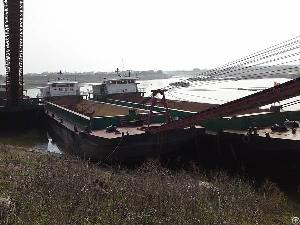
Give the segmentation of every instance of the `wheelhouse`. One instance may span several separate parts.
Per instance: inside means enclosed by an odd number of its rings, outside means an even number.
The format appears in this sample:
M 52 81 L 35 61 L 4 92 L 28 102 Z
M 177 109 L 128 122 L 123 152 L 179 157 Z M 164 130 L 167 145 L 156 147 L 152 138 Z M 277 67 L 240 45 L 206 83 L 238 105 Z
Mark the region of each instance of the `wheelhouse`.
M 73 96 L 80 95 L 80 93 L 78 83 L 77 81 L 55 81 L 53 82 L 49 82 L 47 86 L 45 87 L 40 88 L 41 96 L 42 97 L 46 98 L 46 97 L 65 96 Z
M 102 96 L 115 94 L 126 93 L 138 93 L 139 91 L 137 85 L 139 84 L 135 81 L 138 79 L 132 78 L 119 78 L 117 79 L 111 79 L 103 81 L 103 83 L 101 84 L 93 85 L 93 92 L 94 98 L 98 96 Z

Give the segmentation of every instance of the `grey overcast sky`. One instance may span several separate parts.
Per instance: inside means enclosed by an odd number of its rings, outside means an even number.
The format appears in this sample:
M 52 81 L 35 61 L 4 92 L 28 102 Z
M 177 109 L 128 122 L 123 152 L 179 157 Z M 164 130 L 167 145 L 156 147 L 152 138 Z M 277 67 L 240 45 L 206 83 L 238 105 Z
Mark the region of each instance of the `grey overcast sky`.
M 200 68 L 209 68 L 217 66 L 280 42 L 300 35 L 300 0 L 169 0 L 37 0 L 24 0 L 25 11 L 24 20 L 24 73 L 65 70 L 70 72 L 81 71 L 112 71 L 117 67 L 126 69 L 139 70 L 174 70 Z M 0 34 L 0 73 L 4 74 L 4 30 L 3 25 Z M 0 23 L 3 24 L 3 4 L 1 1 L 0 14 Z

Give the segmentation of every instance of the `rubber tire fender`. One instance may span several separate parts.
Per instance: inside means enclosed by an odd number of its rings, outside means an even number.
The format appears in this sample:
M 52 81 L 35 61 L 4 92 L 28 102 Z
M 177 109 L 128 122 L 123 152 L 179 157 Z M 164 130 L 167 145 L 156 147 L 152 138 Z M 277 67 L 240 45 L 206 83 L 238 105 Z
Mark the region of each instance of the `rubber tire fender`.
M 245 143 L 249 143 L 250 141 L 250 136 L 248 135 L 243 135 L 242 137 L 242 141 Z

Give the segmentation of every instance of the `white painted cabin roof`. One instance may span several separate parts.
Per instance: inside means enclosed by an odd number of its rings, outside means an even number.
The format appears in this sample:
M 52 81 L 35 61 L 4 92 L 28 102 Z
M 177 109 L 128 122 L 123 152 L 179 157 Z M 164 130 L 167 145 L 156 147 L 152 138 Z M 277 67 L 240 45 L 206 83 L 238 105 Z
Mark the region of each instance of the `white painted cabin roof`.
M 125 77 L 119 77 L 121 78 L 116 78 L 106 79 L 106 81 L 111 81 L 126 80 L 138 80 L 139 78 Z
M 65 81 L 61 80 L 59 81 L 52 81 L 47 83 L 48 85 L 53 84 L 76 84 L 79 82 L 75 81 Z

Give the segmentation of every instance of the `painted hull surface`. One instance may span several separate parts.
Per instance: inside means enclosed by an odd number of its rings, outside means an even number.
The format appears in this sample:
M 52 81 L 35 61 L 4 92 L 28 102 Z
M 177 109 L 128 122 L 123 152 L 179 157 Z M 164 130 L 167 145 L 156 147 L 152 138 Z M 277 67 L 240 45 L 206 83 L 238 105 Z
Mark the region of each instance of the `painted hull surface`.
M 262 173 L 269 171 L 270 172 L 279 173 L 283 171 L 292 171 L 296 173 L 300 173 L 300 167 L 299 163 L 300 157 L 300 140 L 280 138 L 271 138 L 253 135 L 249 136 L 248 135 L 230 132 L 225 132 L 220 135 L 219 140 L 223 147 L 222 151 L 220 151 L 222 155 L 221 157 L 225 160 L 227 164 L 235 165 L 239 164 L 248 169 L 253 170 L 259 171 Z
M 62 143 L 67 151 L 75 154 L 85 159 L 90 159 L 93 161 L 97 161 L 127 163 L 133 163 L 142 161 L 149 158 L 164 157 L 175 152 L 188 150 L 189 146 L 196 149 L 197 139 L 204 138 L 204 128 L 194 128 L 178 130 L 175 130 L 171 132 L 158 134 L 154 135 L 147 133 L 136 135 L 125 135 L 122 137 L 110 139 L 100 137 L 92 135 L 86 132 L 76 132 L 53 118 L 49 117 L 49 126 L 51 134 L 55 137 L 55 139 Z

